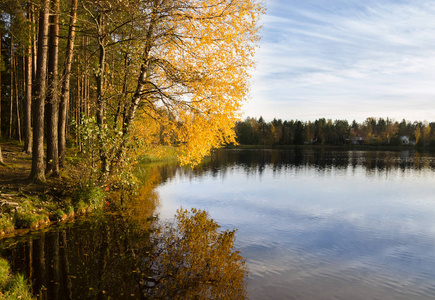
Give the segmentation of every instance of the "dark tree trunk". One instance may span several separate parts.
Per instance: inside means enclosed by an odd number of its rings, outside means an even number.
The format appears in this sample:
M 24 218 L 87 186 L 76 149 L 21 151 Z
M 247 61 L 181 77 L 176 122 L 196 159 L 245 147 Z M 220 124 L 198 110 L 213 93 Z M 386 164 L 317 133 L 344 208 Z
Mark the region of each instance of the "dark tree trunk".
M 26 50 L 27 52 L 25 56 L 25 90 L 24 113 L 24 126 L 23 130 L 24 136 L 24 147 L 23 151 L 29 154 L 31 153 L 31 112 L 32 90 L 32 43 L 31 24 L 32 20 L 31 13 L 32 15 L 30 2 L 27 6 L 27 17 L 29 24 L 28 28 L 29 32 L 28 46 Z
M 17 71 L 18 61 L 19 60 L 15 59 L 14 68 L 14 72 L 15 92 L 16 111 L 17 123 L 17 137 L 19 142 L 21 143 L 21 127 L 20 114 L 19 105 L 18 84 Z
M 59 164 L 58 141 L 58 127 L 59 105 L 59 92 L 58 88 L 59 84 L 58 75 L 58 63 L 59 19 L 59 0 L 52 0 L 52 9 L 53 13 L 50 17 L 49 42 L 48 76 L 47 119 L 47 166 L 46 173 L 55 176 L 59 176 Z
M 33 143 L 32 170 L 30 176 L 31 180 L 39 182 L 45 182 L 44 147 L 43 149 L 44 135 L 44 109 L 46 93 L 46 74 L 48 42 L 49 16 L 49 0 L 44 0 L 40 12 L 38 41 L 37 64 L 35 95 L 35 104 L 33 112 L 33 119 L 34 123 L 33 130 Z
M 10 139 L 12 138 L 13 116 L 13 104 L 14 98 L 13 100 L 14 92 L 14 62 L 15 58 L 14 57 L 14 42 L 13 35 L 11 35 L 10 56 L 10 100 L 9 121 L 9 127 L 8 138 Z
M 1 99 L 2 101 L 1 94 L 1 76 L 2 78 L 1 73 L 2 73 L 0 69 L 0 139 L 2 136 L 1 125 L 2 121 L 1 114 Z M 0 54 L 2 51 L 2 31 L 0 27 Z
M 70 20 L 68 38 L 66 50 L 65 66 L 63 76 L 62 88 L 59 115 L 59 153 L 60 165 L 63 166 L 64 161 L 65 157 L 66 145 L 66 139 L 67 119 L 70 94 L 70 83 L 71 71 L 73 55 L 75 35 L 75 27 L 77 16 L 77 12 L 78 0 L 72 0 L 71 5 Z
M 106 61 L 106 43 L 105 22 L 103 13 L 100 13 L 97 21 L 98 27 L 99 60 L 98 70 L 96 74 L 97 92 L 97 110 L 96 119 L 98 126 L 102 129 L 105 122 L 106 112 L 106 100 L 104 96 L 105 69 Z M 99 147 L 101 167 L 101 180 L 104 181 L 109 167 L 107 160 L 107 152 L 104 146 L 104 140 L 103 142 L 100 135 L 99 140 Z
M 31 44 L 32 50 L 32 80 L 36 80 L 37 64 L 37 46 L 38 36 L 38 32 L 35 32 L 35 35 L 32 41 L 32 46 Z M 35 10 L 34 5 L 33 3 L 30 4 L 31 16 L 31 22 L 32 24 L 36 24 L 35 14 Z

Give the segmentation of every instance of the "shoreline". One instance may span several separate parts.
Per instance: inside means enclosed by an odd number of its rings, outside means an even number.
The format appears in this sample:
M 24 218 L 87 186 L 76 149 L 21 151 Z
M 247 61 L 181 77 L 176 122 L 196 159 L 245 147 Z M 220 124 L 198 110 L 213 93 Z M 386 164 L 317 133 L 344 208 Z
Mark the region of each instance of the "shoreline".
M 223 149 L 241 149 L 245 150 L 254 149 L 252 150 L 260 149 L 295 149 L 299 148 L 308 149 L 325 149 L 348 150 L 363 150 L 386 151 L 402 151 L 411 150 L 423 152 L 435 152 L 435 147 L 426 146 L 426 147 L 421 146 L 403 145 L 399 146 L 377 145 L 313 145 L 308 145 L 229 145 L 222 148 Z
M 86 214 L 95 208 L 95 205 L 87 204 L 79 199 L 74 199 L 75 195 L 74 182 L 68 177 L 69 167 L 64 170 L 60 176 L 55 178 L 49 177 L 46 183 L 36 184 L 28 180 L 31 168 L 31 155 L 22 152 L 22 146 L 14 141 L 2 141 L 0 145 L 2 149 L 3 159 L 4 164 L 0 166 L 0 239 L 7 237 L 24 234 L 30 231 L 38 230 L 59 222 L 73 219 L 78 215 Z M 100 198 L 101 205 L 105 203 Z
M 59 177 L 48 177 L 46 183 L 34 183 L 28 180 L 31 168 L 31 154 L 22 153 L 23 146 L 16 141 L 10 141 L 0 140 L 4 164 L 0 164 L 0 239 L 22 235 L 60 223 L 73 220 L 78 217 L 84 216 L 109 204 L 108 199 L 115 199 L 120 190 L 112 189 L 110 185 L 103 187 L 98 186 L 93 183 L 80 182 L 80 159 L 70 157 L 66 162 L 67 166 L 62 170 Z M 173 147 L 162 147 L 156 151 L 147 153 L 138 159 L 138 163 L 148 165 L 174 163 L 178 161 Z

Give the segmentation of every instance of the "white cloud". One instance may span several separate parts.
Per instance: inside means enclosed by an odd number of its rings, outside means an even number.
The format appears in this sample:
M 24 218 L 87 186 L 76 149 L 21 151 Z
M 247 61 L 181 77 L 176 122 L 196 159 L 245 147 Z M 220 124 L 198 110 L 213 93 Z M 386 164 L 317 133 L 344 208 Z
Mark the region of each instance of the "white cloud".
M 286 119 L 313 119 L 324 117 L 352 119 L 364 119 L 369 116 L 381 116 L 399 119 L 412 117 L 419 120 L 433 120 L 435 108 L 435 5 L 429 1 L 384 1 L 380 4 L 376 1 L 358 2 L 334 0 L 328 1 L 299 1 L 276 0 L 268 2 L 268 15 L 264 19 L 261 47 L 257 54 L 257 71 L 253 74 L 252 101 L 245 106 L 245 115 L 256 116 L 263 115 L 267 120 L 276 117 Z

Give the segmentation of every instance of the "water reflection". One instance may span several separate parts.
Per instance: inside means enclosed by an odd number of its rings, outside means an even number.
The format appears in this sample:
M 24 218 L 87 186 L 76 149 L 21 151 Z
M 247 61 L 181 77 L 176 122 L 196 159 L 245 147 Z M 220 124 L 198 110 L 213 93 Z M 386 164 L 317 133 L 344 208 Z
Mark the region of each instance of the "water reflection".
M 435 204 L 433 197 L 435 175 L 433 154 L 411 150 L 403 151 L 338 151 L 313 148 L 308 149 L 216 151 L 210 162 L 197 169 L 179 169 L 172 179 L 159 186 L 158 190 L 162 203 L 158 210 L 162 219 L 170 216 L 177 207 L 198 207 L 208 210 L 224 228 L 238 228 L 237 242 L 236 246 L 246 258 L 250 273 L 248 287 L 249 299 L 433 299 L 435 295 Z
M 204 211 L 196 210 L 189 211 L 181 210 L 177 213 L 176 222 L 171 224 L 157 221 L 154 210 L 160 201 L 152 188 L 161 181 L 161 173 L 158 167 L 149 169 L 143 170 L 141 176 L 147 179 L 136 197 L 131 202 L 125 201 L 125 205 L 121 211 L 111 207 L 104 213 L 95 214 L 79 221 L 26 236 L 0 240 L 0 255 L 8 259 L 14 272 L 22 272 L 29 278 L 33 292 L 40 299 L 246 299 L 246 270 L 244 258 L 233 249 L 235 231 L 226 230 L 221 231 L 218 224 Z
M 346 169 L 350 166 L 355 167 L 362 166 L 368 170 L 372 170 L 376 169 L 380 171 L 414 169 L 435 169 L 435 159 L 432 153 L 428 152 L 421 152 L 414 150 L 392 151 L 357 151 L 333 150 L 321 148 L 305 149 L 307 148 L 294 148 L 282 150 L 280 149 L 252 150 L 223 150 L 214 152 L 211 164 L 207 167 L 215 175 L 224 168 L 229 166 L 236 165 L 243 167 L 246 171 L 251 172 L 257 171 L 261 174 L 265 167 L 269 166 L 275 171 L 279 171 L 283 169 L 290 168 L 314 167 L 319 170 L 335 168 L 338 169 Z
M 43 232 L 14 239 L 0 239 L 0 253 L 10 261 L 13 269 L 23 272 L 31 279 L 33 290 L 42 299 L 213 299 L 244 299 L 247 292 L 250 299 L 433 299 L 435 295 L 435 210 L 433 198 L 435 159 L 433 154 L 411 150 L 401 151 L 344 151 L 296 148 L 283 150 L 246 150 L 216 151 L 207 162 L 195 169 L 166 166 L 139 169 L 138 174 L 144 183 L 131 202 L 120 196 L 111 202 L 123 202 L 124 210 L 111 209 L 106 213 Z M 171 220 L 180 205 L 188 208 L 195 207 L 207 210 L 226 231 L 218 231 L 218 224 L 202 211 L 181 211 L 173 226 L 167 227 L 163 220 Z M 246 259 L 250 274 L 246 288 L 246 265 L 241 253 Z M 237 228 L 237 242 L 234 247 L 233 228 Z

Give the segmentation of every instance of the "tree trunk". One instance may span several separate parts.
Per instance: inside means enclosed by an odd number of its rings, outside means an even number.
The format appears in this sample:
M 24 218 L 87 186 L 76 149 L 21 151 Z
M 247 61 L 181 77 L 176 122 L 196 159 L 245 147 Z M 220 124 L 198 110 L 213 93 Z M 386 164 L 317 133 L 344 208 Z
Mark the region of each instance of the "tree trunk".
M 154 29 L 156 21 L 156 12 L 158 4 L 158 0 L 154 4 L 152 15 L 148 29 L 146 38 L 146 42 L 144 52 L 142 56 L 142 62 L 140 73 L 137 82 L 137 86 L 135 92 L 129 105 L 126 109 L 124 116 L 124 125 L 123 129 L 124 139 L 128 138 L 129 131 L 135 117 L 136 111 L 139 105 L 144 90 L 147 84 L 148 72 L 150 68 L 150 62 L 149 58 L 152 46 L 152 41 L 154 33 Z
M 44 0 L 40 12 L 38 41 L 36 82 L 35 93 L 35 104 L 33 112 L 34 125 L 33 128 L 33 143 L 32 170 L 30 175 L 30 179 L 37 182 L 45 182 L 44 147 L 43 149 L 44 135 L 44 109 L 46 93 L 46 74 L 48 42 L 49 16 L 49 0 Z
M 66 145 L 66 135 L 67 115 L 69 103 L 70 93 L 70 83 L 71 71 L 73 55 L 75 35 L 75 27 L 77 16 L 77 12 L 78 0 L 72 0 L 71 5 L 70 20 L 68 38 L 66 50 L 65 66 L 63 74 L 63 77 L 61 97 L 59 113 L 59 160 L 60 166 L 63 166 L 64 161 L 65 157 Z
M 37 64 L 37 50 L 38 32 L 35 32 L 35 37 L 33 38 L 31 48 L 32 46 L 32 80 L 36 80 Z M 31 22 L 32 24 L 36 24 L 34 3 L 33 5 L 32 1 L 30 5 L 31 15 Z
M 14 98 L 13 100 L 14 92 L 14 59 L 15 61 L 14 54 L 14 41 L 13 36 L 11 33 L 10 58 L 10 101 L 9 122 L 9 127 L 8 138 L 11 139 L 12 137 L 13 116 L 13 104 Z
M 16 111 L 17 121 L 17 134 L 18 140 L 21 144 L 21 129 L 20 112 L 19 107 L 18 82 L 17 73 L 18 61 L 19 60 L 15 59 L 14 68 L 14 72 L 15 90 Z
M 106 106 L 106 102 L 103 95 L 105 76 L 106 53 L 105 36 L 105 29 L 104 18 L 101 12 L 98 20 L 99 26 L 98 32 L 99 36 L 98 35 L 99 51 L 99 61 L 98 70 L 96 74 L 97 90 L 97 122 L 101 127 L 104 123 L 105 111 Z
M 158 1 L 154 3 L 152 15 L 148 29 L 146 39 L 146 43 L 144 51 L 142 57 L 142 63 L 139 75 L 137 80 L 137 84 L 135 92 L 131 100 L 131 103 L 127 103 L 127 104 L 124 110 L 123 131 L 123 139 L 122 143 L 118 148 L 118 150 L 115 155 L 115 159 L 110 163 L 113 165 L 118 162 L 122 160 L 124 155 L 123 150 L 129 138 L 129 134 L 134 121 L 135 115 L 144 91 L 147 87 L 147 84 L 151 63 L 149 58 L 152 47 L 152 40 L 154 33 L 154 29 L 156 21 L 156 12 L 158 4 Z
M 31 152 L 31 112 L 32 90 L 32 40 L 31 25 L 32 21 L 31 12 L 31 5 L 29 2 L 27 5 L 27 17 L 29 24 L 28 28 L 29 32 L 28 45 L 26 50 L 27 52 L 25 56 L 25 90 L 24 113 L 24 126 L 23 130 L 24 136 L 24 147 L 23 151 L 28 154 L 32 153 Z
M 50 17 L 49 42 L 48 76 L 48 80 L 47 115 L 47 166 L 46 173 L 55 176 L 59 176 L 59 164 L 58 141 L 58 128 L 59 106 L 59 92 L 58 88 L 59 84 L 58 75 L 58 63 L 59 19 L 59 0 L 52 0 L 52 9 L 53 13 Z
M 2 73 L 0 68 L 0 138 L 2 137 L 1 126 L 2 121 L 1 114 L 1 99 L 2 101 L 1 92 L 1 81 Z M 0 54 L 3 52 L 2 51 L 2 31 L 0 27 Z M 1 54 L 0 56 L 0 60 L 1 58 Z
M 0 164 L 4 164 L 3 157 L 2 156 L 1 145 L 0 147 Z
M 104 123 L 106 115 L 106 100 L 104 97 L 105 68 L 106 62 L 106 44 L 105 22 L 103 13 L 100 13 L 97 23 L 98 25 L 98 33 L 99 55 L 99 62 L 98 69 L 96 74 L 97 90 L 97 111 L 96 120 L 100 130 L 102 130 Z M 102 140 L 101 136 L 99 136 L 99 151 L 101 166 L 101 176 L 100 180 L 105 181 L 105 176 L 108 171 L 107 153 Z

